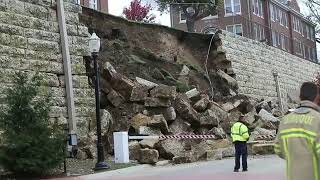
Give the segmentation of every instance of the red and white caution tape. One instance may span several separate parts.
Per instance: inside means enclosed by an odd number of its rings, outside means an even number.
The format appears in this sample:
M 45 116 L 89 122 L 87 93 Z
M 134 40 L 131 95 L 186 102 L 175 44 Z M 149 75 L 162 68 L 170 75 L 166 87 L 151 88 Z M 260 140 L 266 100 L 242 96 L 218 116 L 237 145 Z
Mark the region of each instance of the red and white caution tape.
M 163 140 L 164 139 L 213 139 L 217 137 L 214 135 L 162 135 L 158 137 L 160 138 L 159 139 Z
M 134 139 L 158 139 L 162 140 L 167 139 L 214 139 L 217 137 L 214 135 L 161 135 L 159 136 L 129 136 L 129 139 L 133 140 Z
M 272 140 L 276 138 L 276 135 L 261 135 L 257 137 L 256 140 Z

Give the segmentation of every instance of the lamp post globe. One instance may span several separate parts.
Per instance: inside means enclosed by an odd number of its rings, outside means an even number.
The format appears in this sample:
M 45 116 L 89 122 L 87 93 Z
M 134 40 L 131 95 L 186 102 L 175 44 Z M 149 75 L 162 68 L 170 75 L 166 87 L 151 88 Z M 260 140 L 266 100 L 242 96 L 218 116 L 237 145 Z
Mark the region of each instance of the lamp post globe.
M 100 78 L 99 69 L 97 61 L 98 55 L 100 48 L 100 38 L 95 34 L 97 33 L 93 33 L 89 40 L 89 47 L 92 57 L 94 61 L 95 81 L 95 90 L 96 108 L 96 112 L 97 140 L 97 162 L 95 166 L 95 170 L 97 170 L 108 169 L 109 167 L 105 161 L 104 155 L 104 151 L 102 142 L 101 131 L 101 124 L 100 105 Z

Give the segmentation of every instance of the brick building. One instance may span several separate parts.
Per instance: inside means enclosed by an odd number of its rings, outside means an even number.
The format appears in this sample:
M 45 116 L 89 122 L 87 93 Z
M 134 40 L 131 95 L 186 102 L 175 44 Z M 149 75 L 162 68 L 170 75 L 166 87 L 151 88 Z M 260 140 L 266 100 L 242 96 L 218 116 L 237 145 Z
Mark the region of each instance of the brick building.
M 108 11 L 108 0 L 75 0 L 77 4 L 81 4 L 80 5 L 84 6 L 107 13 Z
M 224 0 L 224 7 L 218 8 L 218 14 L 213 16 L 209 16 L 195 23 L 195 31 L 198 32 L 209 33 L 216 30 L 217 28 L 224 29 L 235 34 L 253 39 L 264 42 L 270 45 L 291 53 L 302 58 L 315 62 L 317 62 L 316 44 L 315 37 L 315 25 L 307 19 L 300 13 L 300 9 L 296 0 Z M 171 26 L 179 29 L 186 30 L 186 20 L 184 14 L 175 7 L 173 5 L 170 10 L 171 12 Z

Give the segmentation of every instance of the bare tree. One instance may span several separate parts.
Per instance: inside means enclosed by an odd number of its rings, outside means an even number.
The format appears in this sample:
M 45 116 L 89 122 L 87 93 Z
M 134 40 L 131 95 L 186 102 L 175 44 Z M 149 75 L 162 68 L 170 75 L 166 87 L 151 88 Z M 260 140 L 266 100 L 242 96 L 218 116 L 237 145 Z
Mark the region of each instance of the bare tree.
M 320 36 L 319 38 L 320 34 L 320 0 L 307 0 L 306 4 L 310 11 L 310 15 L 309 16 L 310 20 L 314 21 L 317 25 L 316 29 L 316 33 L 319 35 L 316 38 L 316 40 L 319 44 L 320 42 Z

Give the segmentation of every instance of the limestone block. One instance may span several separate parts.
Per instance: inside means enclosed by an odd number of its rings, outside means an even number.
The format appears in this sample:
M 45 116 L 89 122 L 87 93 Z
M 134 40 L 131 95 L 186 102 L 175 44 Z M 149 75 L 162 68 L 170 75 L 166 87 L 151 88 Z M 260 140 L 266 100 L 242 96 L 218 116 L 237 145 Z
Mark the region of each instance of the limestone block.
M 64 5 L 65 11 L 75 13 L 81 13 L 82 11 L 82 10 L 81 6 L 74 3 L 64 2 Z
M 7 46 L 3 45 L 0 44 L 0 54 L 3 55 L 10 55 L 12 57 L 24 57 L 25 55 L 25 50 L 23 49 L 12 47 Z
M 52 5 L 51 0 L 36 0 L 38 1 L 32 0 L 23 0 L 24 2 L 29 3 L 35 4 L 38 5 L 47 7 L 51 7 Z
M 26 14 L 26 12 L 24 6 L 25 6 L 23 1 L 13 0 L 9 0 L 11 1 L 7 1 L 6 5 L 7 7 L 7 11 L 18 14 Z
M 89 35 L 88 27 L 84 26 L 78 26 L 78 34 L 76 35 L 84 37 L 89 37 L 90 33 Z
M 24 34 L 24 29 L 18 26 L 16 26 L 4 23 L 0 23 L 0 32 L 3 33 L 9 34 L 12 35 L 16 35 L 23 36 Z
M 74 101 L 76 106 L 88 106 L 92 107 L 95 106 L 95 98 L 75 98 Z
M 75 108 L 76 116 L 83 117 L 87 117 L 92 115 L 92 112 L 95 112 L 95 107 L 93 106 L 78 106 Z
M 27 47 L 27 38 L 23 37 L 24 36 L 11 35 L 10 40 L 10 46 L 24 49 Z
M 56 53 L 58 53 L 60 52 L 60 48 L 58 43 L 56 42 L 47 41 L 34 39 L 30 38 L 28 38 L 28 48 L 29 50 L 40 51 Z
M 86 76 L 82 76 L 74 75 L 76 76 L 72 76 L 72 81 L 74 89 L 75 88 L 89 88 L 88 77 Z M 59 81 L 61 86 L 64 87 L 65 87 L 65 76 L 59 76 Z
M 65 13 L 66 23 L 69 24 L 79 24 L 79 15 L 78 13 L 66 12 Z
M 11 36 L 9 34 L 1 33 L 0 34 L 0 44 L 7 46 L 11 45 L 10 44 Z
M 24 13 L 22 14 L 27 14 L 25 15 L 33 17 L 46 20 L 48 19 L 48 15 L 49 13 L 48 8 L 41 6 L 29 3 L 24 3 Z
M 90 54 L 89 49 L 89 47 L 85 45 L 83 45 L 73 44 L 69 46 L 70 49 L 70 53 L 73 55 L 86 56 Z
M 74 25 L 71 25 L 67 24 L 67 34 L 70 36 L 74 36 L 78 35 L 78 26 Z
M 52 41 L 60 43 L 60 34 L 58 33 L 49 32 L 41 30 L 27 29 L 25 29 L 25 34 L 24 36 L 28 38 L 32 38 L 41 40 Z
M 62 62 L 62 55 L 60 54 L 58 54 L 50 52 L 39 52 L 31 50 L 29 50 L 27 49 L 25 54 L 25 58 L 28 59 L 32 59 L 36 60 L 34 59 L 43 60 L 41 59 L 45 60 L 50 61 Z M 1 47 L 0 50 L 1 52 Z
M 157 163 L 159 158 L 159 152 L 157 150 L 153 149 L 141 149 L 140 152 L 140 157 L 139 161 L 140 163 L 153 164 Z

